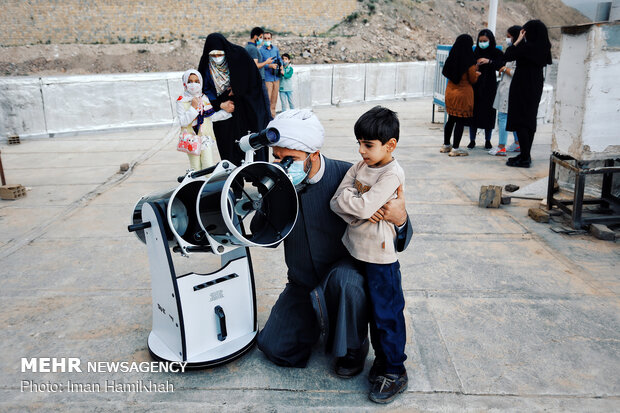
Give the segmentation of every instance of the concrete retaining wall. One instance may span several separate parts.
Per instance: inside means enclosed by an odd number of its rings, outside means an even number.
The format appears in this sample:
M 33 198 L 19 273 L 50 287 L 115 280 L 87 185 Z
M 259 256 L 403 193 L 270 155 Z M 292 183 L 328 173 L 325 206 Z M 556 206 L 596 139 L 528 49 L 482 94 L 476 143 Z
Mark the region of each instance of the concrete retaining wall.
M 77 132 L 171 124 L 176 116 L 175 100 L 182 93 L 181 72 L 162 73 L 42 77 L 0 77 L 0 138 L 4 138 L 10 134 L 17 134 L 23 137 L 45 137 Z M 432 96 L 434 79 L 435 62 L 406 62 L 398 63 L 315 65 L 296 65 L 293 80 L 293 99 L 296 107 L 308 108 L 317 106 Z M 544 119 L 548 119 L 549 105 L 547 99 L 539 114 Z

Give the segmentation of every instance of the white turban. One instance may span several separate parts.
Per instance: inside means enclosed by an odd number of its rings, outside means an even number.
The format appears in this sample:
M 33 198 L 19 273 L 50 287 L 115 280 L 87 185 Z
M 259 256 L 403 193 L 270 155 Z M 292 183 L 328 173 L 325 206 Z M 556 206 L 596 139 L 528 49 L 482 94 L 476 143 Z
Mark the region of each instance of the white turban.
M 281 113 L 267 125 L 278 129 L 280 136 L 280 141 L 273 146 L 313 153 L 321 149 L 324 142 L 324 129 L 316 115 L 311 110 L 305 109 L 293 109 Z

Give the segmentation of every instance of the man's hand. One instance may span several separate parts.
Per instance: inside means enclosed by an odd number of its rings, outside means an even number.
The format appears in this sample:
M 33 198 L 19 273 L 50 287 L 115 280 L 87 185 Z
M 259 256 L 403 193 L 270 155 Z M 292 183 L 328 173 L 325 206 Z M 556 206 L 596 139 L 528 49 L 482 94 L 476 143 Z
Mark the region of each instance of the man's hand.
M 234 103 L 231 101 L 226 101 L 221 104 L 220 107 L 222 109 L 229 113 L 233 113 L 234 111 Z
M 405 224 L 407 219 L 407 214 L 405 206 L 404 191 L 401 184 L 397 190 L 397 198 L 390 200 L 377 211 L 368 220 L 374 223 L 377 223 L 382 220 L 385 220 L 398 226 L 401 226 Z

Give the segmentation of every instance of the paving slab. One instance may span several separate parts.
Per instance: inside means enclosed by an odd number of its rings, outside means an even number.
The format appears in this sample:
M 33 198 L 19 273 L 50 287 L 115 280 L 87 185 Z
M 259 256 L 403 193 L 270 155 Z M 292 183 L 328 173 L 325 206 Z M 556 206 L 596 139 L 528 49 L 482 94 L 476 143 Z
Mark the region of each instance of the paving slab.
M 605 300 L 581 297 L 570 300 L 536 300 L 496 298 L 442 298 L 430 299 L 430 304 L 466 393 L 481 394 L 506 394 L 565 395 L 603 397 L 617 394 L 618 387 L 615 379 L 609 379 L 617 373 L 617 357 L 620 351 L 620 313 Z
M 400 257 L 406 301 L 408 390 L 386 409 L 390 411 L 620 411 L 620 284 L 618 243 L 599 241 L 588 235 L 568 236 L 551 232 L 548 224 L 534 223 L 526 213 L 537 201 L 519 200 L 495 210 L 477 208 L 480 185 L 526 185 L 547 174 L 552 125 L 542 125 L 536 134 L 532 169 L 506 168 L 504 158 L 491 157 L 483 149 L 473 149 L 467 158 L 450 158 L 438 152 L 443 139 L 442 125 L 430 123 L 430 98 L 403 101 L 378 102 L 315 109 L 326 130 L 325 155 L 354 162 L 359 160 L 352 127 L 359 115 L 379 103 L 398 111 L 401 121 L 401 138 L 396 154 L 407 175 L 406 202 L 414 232 L 412 243 Z M 383 408 L 368 401 L 366 375 L 372 363 L 372 348 L 363 374 L 349 380 L 338 379 L 331 371 L 333 360 L 319 341 L 306 369 L 281 368 L 271 364 L 257 348 L 225 366 L 180 374 L 140 372 L 21 373 L 21 357 L 79 357 L 82 361 L 151 362 L 146 343 L 152 322 L 150 278 L 146 246 L 126 230 L 135 204 L 141 196 L 176 188 L 176 178 L 188 168 L 187 156 L 176 151 L 172 128 L 151 129 L 27 140 L 20 145 L 1 147 L 7 176 L 18 178 L 32 188 L 24 199 L 0 202 L 0 296 L 5 307 L 0 316 L 0 411 L 66 410 L 137 411 L 203 410 L 212 411 L 376 411 Z M 271 249 L 252 249 L 259 327 L 263 326 L 287 279 L 282 247 Z M 175 390 L 164 393 L 142 392 L 35 392 L 21 386 L 30 379 L 35 383 L 129 383 L 141 381 L 172 384 Z M 176 273 L 207 273 L 219 267 L 219 256 L 194 253 L 188 258 L 172 254 Z M 134 166 L 124 175 L 117 174 L 118 166 L 125 161 Z M 29 165 L 44 166 L 30 171 Z

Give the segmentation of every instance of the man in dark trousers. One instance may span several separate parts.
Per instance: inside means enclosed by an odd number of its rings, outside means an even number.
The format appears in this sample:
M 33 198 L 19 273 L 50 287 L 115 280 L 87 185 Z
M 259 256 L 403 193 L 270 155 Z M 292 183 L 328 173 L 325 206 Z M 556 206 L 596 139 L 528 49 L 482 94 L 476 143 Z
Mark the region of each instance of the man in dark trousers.
M 362 372 L 369 347 L 367 336 L 369 322 L 366 290 L 364 277 L 341 242 L 346 226 L 345 222 L 330 210 L 329 202 L 351 164 L 327 158 L 320 153 L 324 138 L 324 130 L 317 117 L 308 110 L 292 110 L 281 114 L 268 125 L 279 130 L 281 138 L 272 153 L 277 163 L 290 155 L 294 162 L 288 170 L 298 191 L 299 212 L 295 226 L 284 242 L 285 260 L 288 270 L 288 282 L 273 307 L 266 323 L 258 337 L 258 346 L 270 360 L 279 365 L 291 367 L 305 367 L 310 356 L 312 347 L 321 335 L 325 335 L 326 350 L 336 357 L 335 372 L 340 377 L 352 377 Z M 398 228 L 397 251 L 405 250 L 412 235 L 412 229 L 406 212 L 403 192 L 400 187 L 397 196 L 374 215 L 393 223 Z

